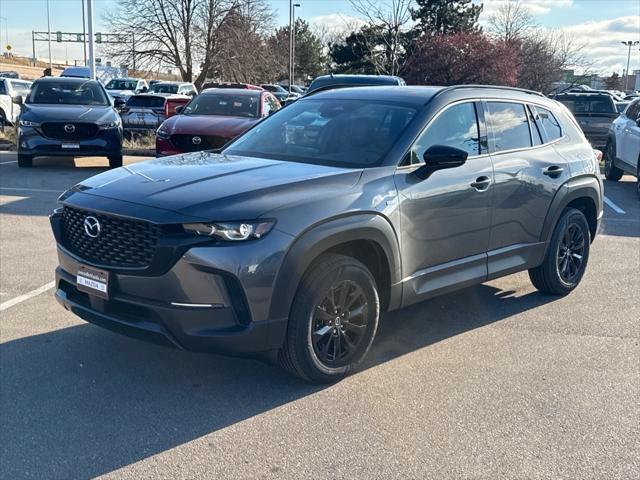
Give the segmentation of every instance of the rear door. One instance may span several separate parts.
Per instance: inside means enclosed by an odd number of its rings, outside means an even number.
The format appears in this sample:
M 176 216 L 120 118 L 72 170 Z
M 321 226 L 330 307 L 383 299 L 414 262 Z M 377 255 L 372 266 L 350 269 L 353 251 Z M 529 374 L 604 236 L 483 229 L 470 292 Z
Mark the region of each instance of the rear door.
M 136 95 L 129 98 L 121 114 L 123 124 L 125 128 L 140 129 L 155 129 L 165 120 L 165 106 L 166 98 L 161 96 L 153 95 Z
M 536 109 L 524 103 L 505 100 L 483 101 L 489 137 L 489 147 L 494 168 L 493 214 L 489 247 L 488 273 L 490 278 L 502 274 L 523 269 L 536 262 L 544 247 L 539 241 L 546 215 L 556 191 L 570 176 L 569 168 L 555 151 L 553 138 L 561 131 L 556 119 L 548 110 L 543 109 L 551 131 L 553 124 L 557 125 L 556 133 L 546 134 L 540 123 L 533 120 L 538 114 Z

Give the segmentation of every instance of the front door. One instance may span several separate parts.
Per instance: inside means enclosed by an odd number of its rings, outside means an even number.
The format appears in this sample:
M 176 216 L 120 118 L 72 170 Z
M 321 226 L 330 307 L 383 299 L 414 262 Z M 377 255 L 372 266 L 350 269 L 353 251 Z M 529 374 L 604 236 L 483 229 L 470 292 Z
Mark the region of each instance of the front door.
M 491 160 L 485 152 L 486 142 L 482 142 L 475 102 L 452 104 L 439 112 L 412 147 L 407 165 L 398 168 L 395 179 L 401 202 L 401 247 L 404 277 L 404 305 L 412 303 L 438 293 L 442 293 L 454 286 L 476 283 L 485 279 L 487 274 L 486 259 L 490 228 L 490 214 L 493 174 Z M 423 164 L 423 153 L 432 145 L 446 145 L 467 150 L 469 157 L 464 165 L 454 168 L 435 171 L 427 179 L 420 179 L 413 172 Z

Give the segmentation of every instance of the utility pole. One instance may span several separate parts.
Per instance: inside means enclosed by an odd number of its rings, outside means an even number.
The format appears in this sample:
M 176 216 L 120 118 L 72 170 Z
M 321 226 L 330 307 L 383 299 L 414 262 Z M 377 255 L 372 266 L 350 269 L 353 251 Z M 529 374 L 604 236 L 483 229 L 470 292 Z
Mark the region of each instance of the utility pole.
M 51 70 L 51 74 L 53 74 L 52 69 L 52 63 L 51 42 L 51 36 L 50 19 L 49 0 L 47 0 L 47 11 L 48 43 L 49 63 L 49 67 Z
M 33 62 L 33 66 L 35 67 L 37 63 L 35 45 L 35 33 L 36 32 L 32 31 L 32 44 Z
M 628 46 L 628 55 L 626 72 L 625 81 L 625 91 L 628 90 L 629 71 L 630 63 L 630 55 L 632 46 L 636 46 L 640 44 L 640 41 L 622 41 L 621 43 L 626 46 Z
M 80 0 L 82 5 L 82 15 L 83 35 L 83 39 L 84 61 L 84 65 L 86 68 L 87 64 L 87 55 L 86 34 L 86 22 L 85 11 L 84 0 Z
M 87 20 L 89 40 L 89 45 L 88 50 L 89 56 L 89 60 L 90 78 L 96 80 L 95 51 L 93 25 L 93 0 L 86 0 L 87 4 Z

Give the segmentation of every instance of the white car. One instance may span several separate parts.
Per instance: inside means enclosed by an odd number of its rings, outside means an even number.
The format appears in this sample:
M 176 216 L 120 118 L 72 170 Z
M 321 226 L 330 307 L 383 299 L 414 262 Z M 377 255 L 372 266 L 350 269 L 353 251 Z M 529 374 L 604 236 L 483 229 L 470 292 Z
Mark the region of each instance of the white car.
M 608 180 L 615 181 L 619 180 L 624 173 L 636 176 L 637 182 L 638 194 L 640 197 L 640 98 L 637 98 L 629 104 L 625 110 L 612 124 L 609 130 L 606 152 L 605 163 L 605 175 Z
M 22 97 L 23 103 L 31 87 L 31 82 L 23 80 L 8 78 L 0 78 L 0 123 L 14 125 L 21 110 L 20 105 L 13 103 L 13 97 Z

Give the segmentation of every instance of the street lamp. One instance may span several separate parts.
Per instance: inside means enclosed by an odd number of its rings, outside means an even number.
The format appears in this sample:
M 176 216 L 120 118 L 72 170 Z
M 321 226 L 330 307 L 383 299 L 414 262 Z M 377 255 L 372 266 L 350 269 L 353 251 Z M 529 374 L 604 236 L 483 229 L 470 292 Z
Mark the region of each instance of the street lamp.
M 49 64 L 49 68 L 52 76 L 52 63 L 51 42 L 51 36 L 50 19 L 49 0 L 47 0 L 46 4 L 47 8 L 47 16 L 48 38 L 48 42 Z
M 625 91 L 628 90 L 629 69 L 630 63 L 630 55 L 632 46 L 640 45 L 640 41 L 622 41 L 621 43 L 626 46 L 628 46 L 628 55 L 626 72 L 625 81 Z
M 290 92 L 291 94 L 291 85 L 295 80 L 295 58 L 296 58 L 295 54 L 296 46 L 295 42 L 296 36 L 296 29 L 295 8 L 302 6 L 299 4 L 293 4 L 293 29 L 292 52 L 292 58 L 291 65 L 292 63 L 291 71 Z
M 293 26 L 294 8 L 302 6 L 299 4 L 293 4 L 293 0 L 289 0 L 290 13 L 289 20 L 289 93 L 291 94 L 292 89 L 291 88 L 294 72 L 293 57 L 294 59 L 294 45 L 295 41 L 294 36 L 294 24 Z

